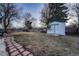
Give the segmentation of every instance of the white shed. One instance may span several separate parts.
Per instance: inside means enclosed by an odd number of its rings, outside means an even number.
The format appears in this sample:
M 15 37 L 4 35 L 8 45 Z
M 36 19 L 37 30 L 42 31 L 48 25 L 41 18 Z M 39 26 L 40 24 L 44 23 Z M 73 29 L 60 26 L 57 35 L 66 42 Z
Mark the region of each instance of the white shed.
M 47 30 L 47 34 L 50 35 L 58 36 L 61 35 L 65 35 L 65 23 L 63 22 L 57 22 L 55 21 L 49 24 L 49 29 Z

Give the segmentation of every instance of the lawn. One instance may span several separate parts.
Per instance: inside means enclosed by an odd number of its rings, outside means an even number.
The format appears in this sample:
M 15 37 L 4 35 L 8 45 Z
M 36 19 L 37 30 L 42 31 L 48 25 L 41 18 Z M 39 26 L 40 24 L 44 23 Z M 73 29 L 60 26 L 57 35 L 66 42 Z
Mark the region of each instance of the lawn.
M 21 33 L 13 33 L 10 35 L 14 36 L 16 42 L 20 43 L 21 44 L 26 48 L 30 50 L 28 51 L 30 51 L 36 56 L 71 56 L 71 55 L 75 56 L 79 56 L 79 37 L 77 36 L 58 36 L 60 37 L 49 36 L 46 34 L 42 33 L 28 32 L 22 33 L 24 32 L 19 32 Z

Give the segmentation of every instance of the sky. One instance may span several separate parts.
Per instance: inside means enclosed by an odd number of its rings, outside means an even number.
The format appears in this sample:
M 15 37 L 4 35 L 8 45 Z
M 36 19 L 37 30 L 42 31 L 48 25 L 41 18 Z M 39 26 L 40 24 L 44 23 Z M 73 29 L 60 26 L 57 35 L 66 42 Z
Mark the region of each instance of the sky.
M 22 4 L 19 6 L 23 8 L 23 12 L 26 13 L 24 12 L 29 12 L 33 15 L 32 16 L 38 19 L 40 16 L 41 9 L 43 8 L 43 4 L 39 3 L 25 3 L 27 4 Z
M 25 3 L 21 4 L 17 4 L 17 7 L 21 9 L 22 10 L 21 15 L 22 15 L 27 12 L 31 13 L 33 15 L 31 16 L 37 19 L 34 23 L 33 25 L 37 25 L 35 26 L 37 27 L 41 26 L 39 25 L 40 21 L 39 21 L 41 13 L 41 11 L 43 8 L 44 4 L 40 3 Z M 13 27 L 22 27 L 24 23 L 24 20 L 22 18 L 21 20 L 16 22 L 17 21 L 13 21 Z M 18 23 L 17 24 L 17 22 L 18 22 Z
M 75 6 L 74 8 L 75 3 L 69 3 L 65 5 L 67 6 L 69 10 L 68 13 L 70 14 L 67 16 L 71 18 L 67 21 L 66 26 L 72 25 L 72 22 L 74 24 L 75 23 L 74 20 L 76 20 L 78 24 L 78 18 L 77 14 L 75 10 Z

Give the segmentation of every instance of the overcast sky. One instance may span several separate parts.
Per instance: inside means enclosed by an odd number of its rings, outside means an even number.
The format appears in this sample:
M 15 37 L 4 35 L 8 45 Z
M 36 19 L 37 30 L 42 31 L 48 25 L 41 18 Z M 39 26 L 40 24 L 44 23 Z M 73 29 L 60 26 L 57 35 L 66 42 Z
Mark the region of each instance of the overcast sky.
M 34 25 L 38 26 L 37 27 L 41 25 L 39 23 L 41 22 L 39 21 L 40 17 L 41 13 L 40 13 L 42 9 L 44 4 L 40 3 L 25 3 L 21 4 L 17 4 L 19 9 L 20 7 L 22 11 L 21 15 L 22 15 L 27 12 L 31 13 L 33 15 L 31 16 L 37 19 L 33 24 Z M 23 27 L 24 25 L 24 19 L 20 19 L 22 20 L 16 22 L 16 21 L 11 22 L 13 23 L 13 27 Z

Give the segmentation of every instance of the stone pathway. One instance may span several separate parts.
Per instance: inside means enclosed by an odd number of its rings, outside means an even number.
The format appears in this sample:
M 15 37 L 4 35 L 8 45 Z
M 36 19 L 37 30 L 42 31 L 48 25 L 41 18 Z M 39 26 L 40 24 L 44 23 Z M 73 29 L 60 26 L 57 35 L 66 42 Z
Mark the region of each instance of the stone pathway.
M 9 55 L 12 56 L 33 56 L 33 55 L 30 51 L 26 50 L 23 46 L 15 42 L 13 38 L 9 37 L 10 38 L 5 38 L 6 47 Z
M 4 42 L 4 39 L 0 37 L 0 56 L 8 56 L 8 53 L 6 51 L 6 46 Z
M 26 50 L 23 46 L 17 43 L 13 40 L 11 40 L 11 37 L 7 38 L 1 38 L 0 36 L 0 56 L 33 56 L 33 55 L 30 51 Z

